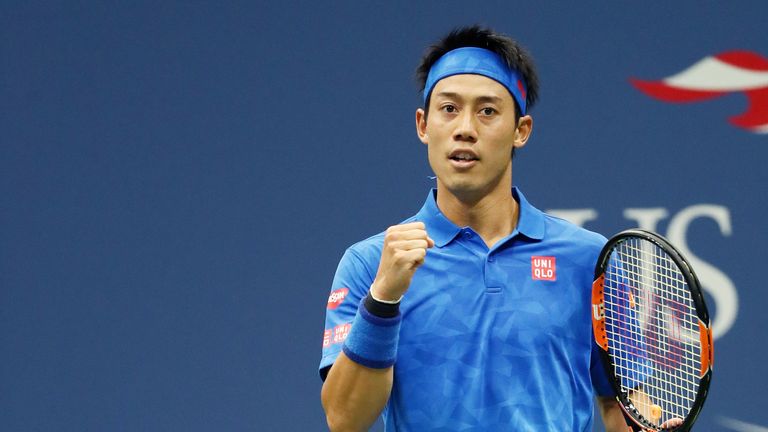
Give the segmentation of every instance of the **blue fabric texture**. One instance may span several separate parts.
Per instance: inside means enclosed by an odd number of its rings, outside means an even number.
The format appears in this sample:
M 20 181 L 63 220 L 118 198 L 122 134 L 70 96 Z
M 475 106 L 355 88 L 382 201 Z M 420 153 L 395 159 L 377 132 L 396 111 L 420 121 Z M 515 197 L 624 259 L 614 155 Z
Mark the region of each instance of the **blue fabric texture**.
M 633 295 L 628 271 L 616 260 L 616 256 L 612 254 L 605 273 L 613 275 L 605 284 L 606 295 L 610 295 L 615 301 L 606 302 L 606 316 L 611 317 L 610 324 L 606 324 L 609 333 L 615 335 L 616 339 L 609 343 L 609 349 L 613 352 L 614 372 L 620 378 L 621 386 L 628 390 L 637 389 L 648 382 L 654 372 L 651 360 L 648 356 L 648 350 L 646 338 L 639 310 L 630 303 L 630 299 Z
M 392 392 L 383 414 L 386 431 L 591 431 L 595 394 L 610 396 L 614 394 L 596 352 L 591 321 L 591 287 L 596 259 L 606 239 L 602 236 L 546 214 L 532 206 L 516 187 L 511 192 L 521 207 L 516 230 L 489 248 L 472 228 L 456 226 L 441 213 L 436 203 L 436 190 L 431 190 L 420 212 L 403 222 L 422 221 L 436 246 L 429 249 L 423 265 L 416 272 L 400 306 L 401 320 Z M 332 292 L 349 292 L 341 303 L 328 302 L 321 369 L 332 365 L 342 348 L 349 327 L 358 325 L 357 306 L 370 288 L 378 268 L 384 236 L 384 232 L 349 247 L 340 262 L 332 286 Z

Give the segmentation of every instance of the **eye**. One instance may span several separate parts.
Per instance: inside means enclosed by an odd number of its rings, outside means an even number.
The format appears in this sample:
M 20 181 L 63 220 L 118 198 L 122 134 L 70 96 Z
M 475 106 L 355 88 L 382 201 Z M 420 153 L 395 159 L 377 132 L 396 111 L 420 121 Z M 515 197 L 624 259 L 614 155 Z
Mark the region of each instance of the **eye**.
M 486 116 L 490 116 L 496 113 L 497 112 L 494 108 L 488 107 L 484 107 L 486 108 L 482 108 L 480 111 L 481 114 Z
M 457 112 L 457 110 L 456 106 L 448 104 L 443 106 L 442 105 L 441 110 L 444 112 L 449 113 L 453 113 Z

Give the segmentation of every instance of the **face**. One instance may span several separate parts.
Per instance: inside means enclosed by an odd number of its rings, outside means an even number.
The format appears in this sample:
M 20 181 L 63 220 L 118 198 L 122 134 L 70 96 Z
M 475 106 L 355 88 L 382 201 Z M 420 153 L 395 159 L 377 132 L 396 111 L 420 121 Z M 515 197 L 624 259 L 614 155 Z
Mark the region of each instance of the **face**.
M 531 132 L 532 118 L 524 115 L 516 125 L 515 120 L 515 106 L 511 94 L 498 82 L 480 75 L 462 74 L 445 78 L 435 85 L 430 100 L 428 118 L 420 108 L 416 114 L 417 132 L 421 141 L 428 146 L 428 160 L 437 177 L 438 189 L 441 193 L 447 192 L 462 200 L 476 200 L 496 192 L 510 193 L 512 174 L 511 157 L 513 148 L 523 147 Z

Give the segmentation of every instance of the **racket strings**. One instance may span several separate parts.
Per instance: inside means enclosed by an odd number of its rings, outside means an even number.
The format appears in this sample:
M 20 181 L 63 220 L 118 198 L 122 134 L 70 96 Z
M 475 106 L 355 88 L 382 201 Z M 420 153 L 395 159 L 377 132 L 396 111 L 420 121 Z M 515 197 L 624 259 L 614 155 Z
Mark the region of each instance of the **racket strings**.
M 650 241 L 639 238 L 629 238 L 615 246 L 605 272 L 604 296 L 606 332 L 608 336 L 609 352 L 614 360 L 614 371 L 621 384 L 621 390 L 628 393 L 639 388 L 648 396 L 641 398 L 631 398 L 640 413 L 653 424 L 657 421 L 650 416 L 654 405 L 660 406 L 663 420 L 675 417 L 685 418 L 692 408 L 699 387 L 700 359 L 701 349 L 698 328 L 698 318 L 695 314 L 693 302 L 684 276 L 676 264 L 663 249 Z

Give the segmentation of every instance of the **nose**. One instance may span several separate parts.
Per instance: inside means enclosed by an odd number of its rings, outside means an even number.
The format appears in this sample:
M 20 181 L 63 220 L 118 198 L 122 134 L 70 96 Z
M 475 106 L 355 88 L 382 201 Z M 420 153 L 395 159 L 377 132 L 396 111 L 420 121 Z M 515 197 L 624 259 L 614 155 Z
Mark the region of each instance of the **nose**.
M 456 120 L 457 122 L 455 131 L 453 136 L 454 140 L 474 143 L 477 139 L 477 133 L 474 121 L 474 116 L 466 109 Z

